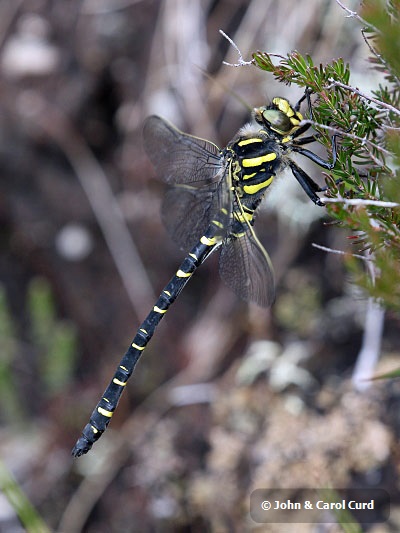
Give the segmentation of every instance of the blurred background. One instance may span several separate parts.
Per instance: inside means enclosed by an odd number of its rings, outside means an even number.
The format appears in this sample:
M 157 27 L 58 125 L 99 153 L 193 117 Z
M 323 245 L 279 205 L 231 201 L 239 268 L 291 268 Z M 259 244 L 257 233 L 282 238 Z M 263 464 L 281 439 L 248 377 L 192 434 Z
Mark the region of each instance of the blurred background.
M 237 52 L 217 30 L 222 29 L 234 40 L 247 60 L 256 49 L 284 55 L 295 49 L 310 54 L 316 64 L 342 56 L 352 67 L 352 83 L 367 92 L 379 82 L 367 63 L 368 51 L 357 23 L 333 0 L 144 0 L 2 0 L 0 7 L 0 277 L 0 458 L 51 530 L 64 532 L 282 531 L 282 525 L 258 525 L 249 517 L 249 496 L 256 488 L 282 488 L 290 491 L 300 487 L 381 487 L 392 493 L 391 521 L 383 525 L 364 525 L 365 530 L 379 533 L 400 530 L 398 488 L 400 387 L 397 381 L 352 382 L 352 374 L 363 340 L 368 302 L 343 268 L 341 257 L 312 247 L 312 243 L 348 251 L 348 234 L 338 226 L 329 225 L 323 209 L 313 206 L 292 176 L 283 176 L 267 196 L 256 224 L 257 235 L 270 253 L 277 280 L 277 301 L 269 311 L 239 301 L 219 279 L 217 254 L 199 269 L 157 330 L 134 374 L 106 433 L 87 456 L 74 461 L 69 453 L 136 331 L 187 251 L 178 250 L 161 224 L 160 205 L 165 186 L 158 181 L 141 143 L 143 118 L 152 113 L 163 115 L 183 130 L 224 146 L 249 118 L 249 108 L 265 104 L 278 94 L 296 103 L 303 90 L 276 84 L 270 75 L 253 67 L 224 66 L 222 61 L 238 62 Z M 376 374 L 398 367 L 399 317 L 387 312 L 382 339 L 375 335 L 380 355 Z M 0 498 L 0 531 L 24 531 L 4 494 Z M 285 526 L 285 531 L 341 531 L 337 524 Z M 299 163 L 321 184 L 325 183 L 320 168 L 299 159 Z

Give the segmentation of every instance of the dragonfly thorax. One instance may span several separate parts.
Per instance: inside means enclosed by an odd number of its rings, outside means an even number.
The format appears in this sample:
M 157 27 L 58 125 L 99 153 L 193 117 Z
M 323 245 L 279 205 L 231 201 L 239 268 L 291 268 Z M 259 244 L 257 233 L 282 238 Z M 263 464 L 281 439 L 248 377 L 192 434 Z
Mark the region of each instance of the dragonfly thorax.
M 247 128 L 240 131 L 238 137 L 228 144 L 226 152 L 230 158 L 230 169 L 232 184 L 240 198 L 245 199 L 248 197 L 262 197 L 285 162 L 282 156 L 285 149 L 282 145 L 267 132 L 263 130 Z

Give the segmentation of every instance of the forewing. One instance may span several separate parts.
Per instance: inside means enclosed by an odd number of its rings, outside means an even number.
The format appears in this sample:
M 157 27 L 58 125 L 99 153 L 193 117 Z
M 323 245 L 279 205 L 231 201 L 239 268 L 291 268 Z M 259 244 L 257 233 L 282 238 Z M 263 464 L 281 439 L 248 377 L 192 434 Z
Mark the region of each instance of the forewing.
M 192 248 L 206 231 L 212 220 L 218 219 L 222 226 L 219 236 L 224 237 L 229 223 L 230 209 L 229 211 L 230 199 L 229 200 L 230 190 L 225 178 L 221 178 L 220 182 L 215 185 L 201 188 L 196 188 L 189 186 L 175 186 L 170 188 L 165 195 L 162 207 L 162 219 L 170 235 L 174 241 L 178 243 L 181 248 L 186 249 Z M 224 214 L 220 211 L 224 208 Z
M 246 301 L 250 301 L 254 302 L 262 307 L 269 307 L 273 302 L 275 298 L 274 278 L 272 265 L 269 256 L 255 235 L 250 226 L 243 226 L 243 231 L 237 234 L 238 236 L 229 235 L 225 241 L 222 248 L 220 257 L 219 266 L 220 275 L 224 282 L 241 298 Z
M 204 184 L 210 184 L 216 180 L 222 166 L 220 152 L 217 146 L 206 140 L 185 134 L 160 117 L 153 115 L 146 119 L 143 130 L 144 147 L 151 161 L 155 167 L 159 178 L 169 184 L 196 184 L 200 186 Z

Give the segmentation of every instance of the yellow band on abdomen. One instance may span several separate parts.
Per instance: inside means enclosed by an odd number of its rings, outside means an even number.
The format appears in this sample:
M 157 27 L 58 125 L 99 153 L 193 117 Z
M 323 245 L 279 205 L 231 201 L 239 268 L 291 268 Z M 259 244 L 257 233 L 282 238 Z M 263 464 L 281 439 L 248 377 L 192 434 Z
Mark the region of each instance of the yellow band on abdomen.
M 191 275 L 191 273 L 189 273 L 185 272 L 180 269 L 176 272 L 176 276 L 182 278 L 190 277 Z
M 106 410 L 100 407 L 98 407 L 97 411 L 102 415 L 108 418 L 111 418 L 113 416 L 113 412 L 109 411 Z
M 202 236 L 200 240 L 201 243 L 206 245 L 208 246 L 212 246 L 216 244 L 217 243 L 216 238 L 208 238 L 204 236 Z
M 119 380 L 116 378 L 114 378 L 113 381 L 113 383 L 122 387 L 126 386 L 126 382 L 123 382 Z

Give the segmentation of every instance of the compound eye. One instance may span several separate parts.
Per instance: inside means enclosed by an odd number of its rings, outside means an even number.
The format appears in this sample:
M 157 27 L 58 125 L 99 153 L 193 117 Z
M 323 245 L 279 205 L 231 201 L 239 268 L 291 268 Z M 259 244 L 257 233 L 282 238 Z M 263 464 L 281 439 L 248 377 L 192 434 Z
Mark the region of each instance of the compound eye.
M 268 128 L 278 132 L 284 134 L 290 133 L 293 128 L 293 125 L 290 119 L 286 114 L 281 111 L 274 109 L 265 109 L 262 114 L 263 120 L 265 124 Z

